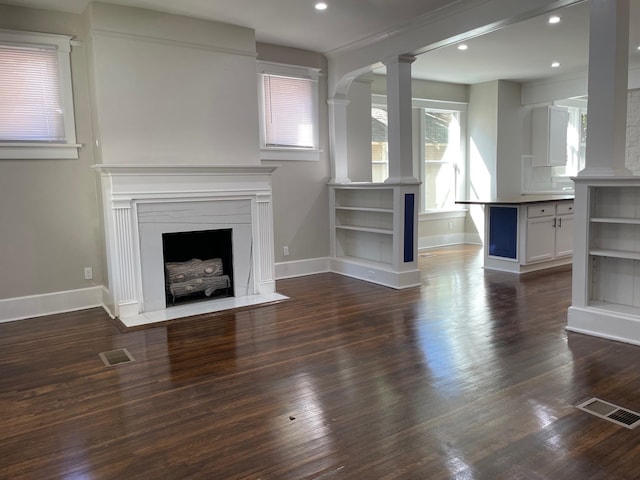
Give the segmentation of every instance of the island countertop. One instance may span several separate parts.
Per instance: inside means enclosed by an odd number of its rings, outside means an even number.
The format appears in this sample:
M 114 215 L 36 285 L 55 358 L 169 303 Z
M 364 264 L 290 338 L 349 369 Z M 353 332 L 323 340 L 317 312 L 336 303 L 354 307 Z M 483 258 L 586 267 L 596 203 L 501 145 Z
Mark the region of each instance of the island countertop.
M 516 205 L 542 203 L 554 201 L 569 201 L 574 199 L 574 194 L 524 194 L 522 195 L 518 195 L 506 197 L 470 200 L 456 200 L 455 204 L 478 205 Z

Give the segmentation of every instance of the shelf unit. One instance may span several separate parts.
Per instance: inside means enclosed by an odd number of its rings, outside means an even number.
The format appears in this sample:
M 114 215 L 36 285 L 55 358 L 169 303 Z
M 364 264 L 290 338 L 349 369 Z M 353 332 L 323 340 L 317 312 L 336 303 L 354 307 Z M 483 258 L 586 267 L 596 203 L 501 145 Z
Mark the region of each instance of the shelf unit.
M 417 269 L 417 202 L 418 184 L 405 184 L 350 183 L 330 185 L 331 219 L 331 259 L 332 271 L 395 288 L 402 288 L 419 284 L 419 273 Z
M 577 177 L 576 181 L 576 244 L 573 281 L 573 299 L 568 318 L 568 330 L 575 331 L 632 343 L 640 344 L 640 178 L 634 177 L 581 178 Z

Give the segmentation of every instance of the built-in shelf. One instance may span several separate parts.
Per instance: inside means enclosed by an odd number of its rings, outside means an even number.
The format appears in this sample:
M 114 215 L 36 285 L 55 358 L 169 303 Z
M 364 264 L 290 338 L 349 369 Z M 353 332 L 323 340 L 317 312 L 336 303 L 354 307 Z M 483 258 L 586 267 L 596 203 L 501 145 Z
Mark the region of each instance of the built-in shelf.
M 621 224 L 625 224 L 640 225 L 640 218 L 627 218 L 605 217 L 594 217 L 590 219 L 590 223 L 598 223 Z
M 385 270 L 391 270 L 391 263 L 379 261 L 369 260 L 357 257 L 347 256 L 343 256 L 342 260 L 348 261 L 354 264 L 362 266 L 369 268 L 377 268 Z
M 364 232 L 384 234 L 385 235 L 393 235 L 393 230 L 387 229 L 372 228 L 368 227 L 364 227 L 349 225 L 336 225 L 336 229 L 348 230 Z
M 585 206 L 577 217 L 576 229 L 586 234 L 576 236 L 577 249 L 574 253 L 573 277 L 572 302 L 568 315 L 568 330 L 632 343 L 640 344 L 640 178 L 631 176 L 614 177 L 574 177 L 576 189 L 576 204 Z
M 626 259 L 635 260 L 640 260 L 640 252 L 627 251 L 607 249 L 589 249 L 589 255 L 601 257 L 606 257 Z
M 332 270 L 350 276 L 396 288 L 402 288 L 419 284 L 420 276 L 417 267 L 417 217 L 416 213 L 419 183 L 351 183 L 330 185 L 331 197 L 331 244 Z
M 389 213 L 393 214 L 393 209 L 391 208 L 381 208 L 359 207 L 354 207 L 336 206 L 336 210 L 353 211 L 370 212 L 385 213 Z
M 631 315 L 637 316 L 638 311 L 638 307 L 620 304 L 607 302 L 603 301 L 591 301 L 588 303 L 588 307 L 593 309 L 600 310 L 604 312 L 609 312 L 618 314 Z

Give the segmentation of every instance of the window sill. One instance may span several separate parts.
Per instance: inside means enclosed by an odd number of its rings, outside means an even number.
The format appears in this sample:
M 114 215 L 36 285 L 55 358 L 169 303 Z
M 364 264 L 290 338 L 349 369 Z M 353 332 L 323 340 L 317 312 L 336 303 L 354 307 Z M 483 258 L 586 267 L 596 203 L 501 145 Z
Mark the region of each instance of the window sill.
M 457 218 L 461 218 L 466 216 L 467 212 L 467 208 L 451 208 L 453 209 L 441 210 L 434 210 L 422 212 L 419 215 L 419 220 L 425 221 L 428 220 L 435 220 Z
M 312 149 L 280 148 L 261 148 L 260 155 L 261 160 L 295 161 L 319 161 L 322 150 Z
M 83 145 L 79 144 L 51 144 L 29 143 L 0 143 L 0 159 L 75 159 L 79 158 L 78 149 Z

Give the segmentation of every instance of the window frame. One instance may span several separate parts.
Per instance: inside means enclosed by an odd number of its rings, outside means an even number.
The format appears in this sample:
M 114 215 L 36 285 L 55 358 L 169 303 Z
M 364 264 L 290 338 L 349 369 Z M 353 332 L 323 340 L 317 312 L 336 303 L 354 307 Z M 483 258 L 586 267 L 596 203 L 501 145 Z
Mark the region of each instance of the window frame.
M 420 181 L 420 194 L 419 213 L 420 217 L 439 218 L 455 218 L 468 209 L 464 205 L 458 205 L 442 209 L 424 209 L 425 197 L 425 182 L 423 181 L 425 165 L 425 148 L 423 140 L 425 127 L 424 110 L 440 112 L 457 112 L 460 126 L 460 160 L 456 165 L 457 171 L 455 183 L 456 196 L 465 192 L 466 187 L 467 163 L 467 120 L 468 104 L 464 102 L 412 98 L 412 114 L 413 122 L 412 133 L 414 168 Z M 371 107 L 387 106 L 387 95 L 371 94 Z M 448 212 L 454 216 L 449 217 Z
M 15 45 L 27 47 L 55 49 L 57 53 L 62 110 L 65 138 L 65 142 L 40 142 L 6 141 L 0 142 L 0 159 L 75 159 L 79 157 L 78 148 L 82 146 L 76 143 L 76 135 L 70 58 L 72 37 L 65 35 L 0 29 L 0 44 L 10 46 Z
M 382 95 L 372 94 L 371 97 L 371 110 L 376 107 L 379 108 L 384 108 L 388 112 L 387 107 L 386 96 Z M 376 161 L 375 164 L 386 165 L 386 171 L 388 176 L 389 167 L 388 148 L 388 124 L 387 127 L 387 145 L 385 151 L 384 159 L 380 161 Z M 372 150 L 372 157 L 371 161 L 374 166 L 373 154 Z M 373 137 L 371 140 L 371 144 L 373 147 Z
M 466 210 L 465 206 L 459 205 L 438 209 L 425 209 L 425 203 L 426 199 L 424 178 L 425 172 L 425 147 L 424 142 L 426 123 L 424 112 L 429 111 L 444 113 L 457 113 L 460 130 L 460 143 L 459 147 L 460 155 L 460 161 L 454 164 L 455 178 L 455 196 L 457 197 L 460 192 L 464 192 L 466 171 L 466 160 L 467 156 L 466 147 L 467 125 L 467 104 L 460 102 L 428 100 L 426 99 L 413 99 L 412 104 L 413 109 L 419 110 L 419 122 L 417 135 L 414 151 L 418 161 L 420 185 L 420 213 L 429 215 Z
M 257 61 L 257 74 L 259 109 L 260 144 L 260 160 L 286 160 L 309 161 L 319 161 L 321 151 L 319 147 L 319 84 L 320 69 L 316 68 L 261 61 Z M 265 107 L 265 98 L 263 76 L 271 75 L 309 80 L 312 84 L 312 115 L 313 119 L 312 134 L 313 148 L 279 146 L 275 147 L 267 146 L 266 141 L 266 127 L 264 123 Z

